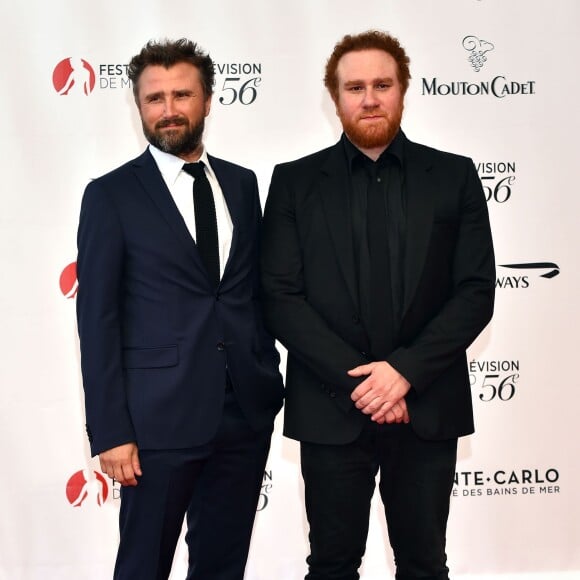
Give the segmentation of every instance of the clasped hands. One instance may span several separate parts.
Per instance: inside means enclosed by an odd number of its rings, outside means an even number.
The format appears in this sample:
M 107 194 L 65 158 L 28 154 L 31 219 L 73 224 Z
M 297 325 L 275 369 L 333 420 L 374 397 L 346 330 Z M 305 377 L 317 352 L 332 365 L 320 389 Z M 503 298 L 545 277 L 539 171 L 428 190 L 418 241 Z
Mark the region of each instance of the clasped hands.
M 354 402 L 356 407 L 363 413 L 371 416 L 371 420 L 379 424 L 390 423 L 409 423 L 410 419 L 405 399 L 411 385 L 401 374 L 385 361 L 377 361 L 354 368 L 348 371 L 349 375 L 353 377 L 367 376 L 351 393 L 351 398 Z

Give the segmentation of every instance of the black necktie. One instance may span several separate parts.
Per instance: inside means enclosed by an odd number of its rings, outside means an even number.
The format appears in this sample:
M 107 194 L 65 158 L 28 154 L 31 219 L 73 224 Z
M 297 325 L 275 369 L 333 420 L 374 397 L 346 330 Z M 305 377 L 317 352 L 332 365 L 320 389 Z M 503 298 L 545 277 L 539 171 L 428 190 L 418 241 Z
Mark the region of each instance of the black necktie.
M 205 173 L 203 161 L 196 163 L 188 163 L 183 165 L 183 170 L 194 177 L 193 192 L 196 232 L 196 243 L 202 260 L 205 266 L 211 282 L 214 288 L 218 287 L 220 276 L 217 221 L 214 200 L 210 184 Z

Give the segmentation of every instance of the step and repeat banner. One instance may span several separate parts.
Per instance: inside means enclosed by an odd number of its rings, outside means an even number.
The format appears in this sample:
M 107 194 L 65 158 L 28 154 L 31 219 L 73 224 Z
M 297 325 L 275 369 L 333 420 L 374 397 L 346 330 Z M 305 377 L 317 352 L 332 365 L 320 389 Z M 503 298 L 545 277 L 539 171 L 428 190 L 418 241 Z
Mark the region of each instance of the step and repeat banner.
M 264 202 L 274 163 L 298 157 L 335 143 L 341 128 L 322 83 L 324 63 L 341 36 L 377 27 L 398 36 L 411 58 L 412 81 L 407 96 L 403 127 L 410 140 L 473 157 L 488 199 L 497 257 L 497 299 L 494 320 L 468 351 L 477 433 L 461 441 L 448 533 L 449 564 L 456 579 L 580 578 L 580 469 L 578 457 L 580 382 L 578 377 L 579 199 L 580 130 L 578 57 L 580 6 L 576 0 L 531 3 L 525 0 L 349 0 L 235 1 L 169 0 L 80 2 L 53 0 L 46 2 L 3 2 L 0 10 L 2 55 L 2 201 L 0 219 L 1 290 L 0 441 L 0 580 L 99 580 L 110 578 L 118 539 L 119 487 L 100 472 L 98 461 L 91 459 L 85 435 L 75 311 L 76 277 L 76 232 L 81 196 L 87 181 L 138 155 L 146 147 L 126 72 L 128 61 L 149 39 L 189 37 L 209 51 L 217 66 L 217 83 L 205 142 L 209 152 L 256 170 Z M 246 580 L 295 580 L 304 576 L 307 538 L 297 443 L 283 438 L 279 416 L 264 477 Z M 375 500 L 362 579 L 393 578 L 394 570 L 380 503 Z M 186 549 L 180 542 L 171 579 L 185 578 Z

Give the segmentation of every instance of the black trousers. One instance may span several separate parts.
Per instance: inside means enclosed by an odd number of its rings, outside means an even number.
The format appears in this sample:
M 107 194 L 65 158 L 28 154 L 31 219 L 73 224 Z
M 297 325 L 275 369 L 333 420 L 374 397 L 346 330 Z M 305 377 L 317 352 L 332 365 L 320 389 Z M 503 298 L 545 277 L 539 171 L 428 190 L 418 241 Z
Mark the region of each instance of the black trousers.
M 457 455 L 457 439 L 441 441 L 420 440 L 409 425 L 377 425 L 370 422 L 355 442 L 345 445 L 325 445 L 301 442 L 301 464 L 305 487 L 305 502 L 309 527 L 310 554 L 307 559 L 309 570 L 306 580 L 356 580 L 365 550 L 368 531 L 370 506 L 375 487 L 375 477 L 380 470 L 379 488 L 385 511 L 389 538 L 394 553 L 397 580 L 425 579 L 448 580 L 445 548 L 446 528 Z
M 151 451 L 139 451 L 143 474 L 136 487 L 123 487 L 121 492 L 120 527 L 120 542 L 114 574 L 114 580 L 166 580 L 169 576 L 176 547 L 186 514 L 188 529 L 186 537 L 189 553 L 189 564 L 187 580 L 242 580 L 248 553 L 252 529 L 271 437 L 271 428 L 257 433 L 250 428 L 243 416 L 231 389 L 226 391 L 226 399 L 222 421 L 215 436 L 208 444 L 188 449 Z

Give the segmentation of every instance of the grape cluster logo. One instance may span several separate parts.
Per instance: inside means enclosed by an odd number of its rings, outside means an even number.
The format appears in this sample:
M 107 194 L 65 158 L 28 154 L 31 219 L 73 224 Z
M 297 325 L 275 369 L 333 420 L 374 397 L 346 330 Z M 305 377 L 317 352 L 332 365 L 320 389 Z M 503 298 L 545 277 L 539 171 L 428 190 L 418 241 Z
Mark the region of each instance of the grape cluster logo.
M 85 59 L 73 57 L 69 57 L 60 61 L 54 69 L 52 79 L 54 88 L 57 93 L 62 96 L 66 96 L 72 93 L 83 93 L 86 97 L 94 90 L 95 84 L 95 73 L 93 68 Z
M 100 506 L 106 502 L 109 492 L 107 482 L 102 474 L 89 469 L 84 469 L 77 472 L 70 477 L 66 486 L 66 498 L 73 507 L 80 507 L 87 500 Z
M 59 283 L 62 294 L 68 299 L 71 299 L 75 297 L 78 289 L 78 284 L 76 268 L 76 261 L 67 265 L 62 272 L 60 276 Z
M 478 72 L 482 69 L 487 59 L 486 53 L 491 51 L 495 48 L 493 44 L 487 41 L 478 38 L 475 36 L 471 35 L 463 38 L 462 44 L 464 49 L 469 52 L 468 60 L 475 71 Z
M 421 78 L 421 92 L 422 96 L 443 97 L 475 97 L 479 98 L 491 96 L 499 99 L 526 96 L 532 96 L 536 94 L 536 80 L 513 80 L 503 75 L 497 75 L 492 78 L 478 78 L 476 81 L 472 75 L 469 79 L 443 79 L 436 76 L 425 77 Z M 468 35 L 461 40 L 463 48 L 469 52 L 468 61 L 473 72 L 479 73 L 487 62 L 487 54 L 496 48 L 491 42 L 479 38 L 473 35 Z M 503 191 L 502 195 L 507 192 Z

